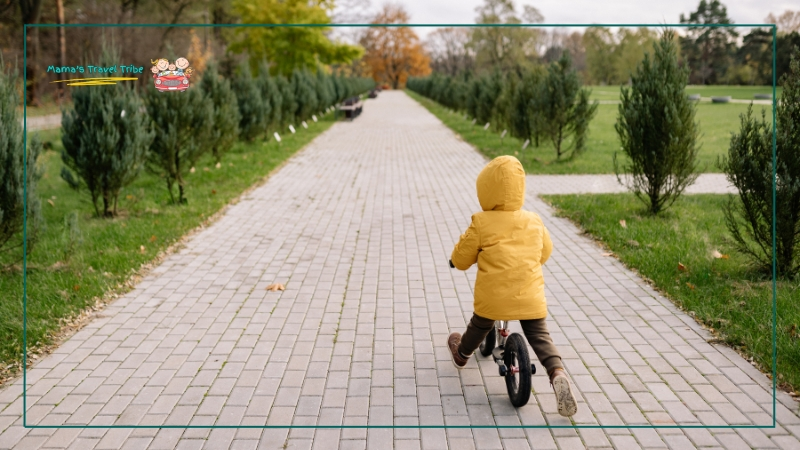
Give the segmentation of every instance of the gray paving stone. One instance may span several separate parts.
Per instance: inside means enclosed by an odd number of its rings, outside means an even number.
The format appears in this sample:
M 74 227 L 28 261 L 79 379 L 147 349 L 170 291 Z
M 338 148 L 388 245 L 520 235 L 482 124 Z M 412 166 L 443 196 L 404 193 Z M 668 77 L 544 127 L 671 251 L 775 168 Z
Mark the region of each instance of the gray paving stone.
M 135 288 L 28 372 L 28 420 L 43 424 L 292 424 L 401 425 L 482 424 L 571 425 L 556 413 L 554 397 L 545 376 L 534 375 L 532 402 L 520 409 L 512 408 L 494 363 L 476 356 L 462 372 L 453 368 L 444 344 L 450 331 L 462 331 L 471 314 L 475 268 L 460 273 L 445 266 L 453 245 L 478 207 L 474 190 L 475 177 L 487 161 L 402 92 L 383 92 L 356 121 L 337 123 L 224 213 L 217 222 L 195 234 L 180 251 L 168 257 Z M 636 424 L 719 424 L 771 422 L 770 381 L 734 352 L 708 343 L 706 331 L 579 232 L 569 221 L 556 217 L 537 194 L 622 191 L 613 175 L 528 176 L 526 209 L 538 212 L 551 232 L 555 250 L 544 270 L 552 336 L 562 353 L 580 404 L 574 423 L 613 425 Z M 795 401 L 780 393 L 777 430 L 730 430 L 526 429 L 403 429 L 129 430 L 28 430 L 21 427 L 21 380 L 0 391 L 0 448 L 285 448 L 509 449 L 514 448 L 659 448 L 720 447 L 797 448 L 800 425 Z M 723 174 L 703 174 L 687 192 L 731 192 Z M 283 282 L 288 290 L 271 293 L 264 288 L 274 282 Z

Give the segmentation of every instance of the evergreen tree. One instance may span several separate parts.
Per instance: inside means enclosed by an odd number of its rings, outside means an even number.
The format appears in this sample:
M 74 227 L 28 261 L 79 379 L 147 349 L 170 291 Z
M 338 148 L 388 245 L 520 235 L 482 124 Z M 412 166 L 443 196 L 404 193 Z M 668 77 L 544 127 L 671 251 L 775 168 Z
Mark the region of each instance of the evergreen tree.
M 323 72 L 322 68 L 318 68 L 316 79 L 316 90 L 318 101 L 316 112 L 322 111 L 333 103 L 333 98 L 334 94 L 331 89 L 330 84 L 330 76 L 329 76 Z
M 117 214 L 117 201 L 121 189 L 132 182 L 142 169 L 153 134 L 148 128 L 148 117 L 142 110 L 142 101 L 136 92 L 127 85 L 119 84 L 113 86 L 89 86 L 73 90 L 73 108 L 62 112 L 62 141 L 64 149 L 62 159 L 66 167 L 62 169 L 61 176 L 74 188 L 85 187 L 89 192 L 98 217 L 110 217 Z M 106 51 L 101 59 L 105 65 L 113 65 L 116 58 L 112 52 Z
M 283 126 L 289 124 L 293 124 L 298 105 L 295 99 L 293 84 L 282 75 L 279 75 L 276 79 L 276 83 L 282 100 L 281 117 L 280 125 Z
M 38 181 L 43 173 L 36 165 L 42 146 L 37 136 L 30 138 L 26 156 L 23 146 L 23 133 L 18 106 L 20 102 L 17 76 L 0 71 L 0 256 L 23 246 L 22 234 L 25 216 L 25 200 L 27 200 L 27 251 L 30 252 L 33 248 L 41 221 L 40 201 L 36 194 Z M 0 56 L 0 68 L 5 67 L 4 62 Z M 23 170 L 26 162 L 28 170 Z M 27 198 L 24 192 L 27 188 Z M 22 258 L 21 251 L 18 258 Z
M 767 121 L 763 109 L 761 121 L 752 118 L 752 104 L 746 114 L 741 116 L 740 132 L 732 136 L 727 158 L 721 160 L 720 165 L 730 182 L 737 188 L 739 195 L 730 197 L 724 209 L 727 226 L 738 251 L 751 257 L 758 269 L 771 274 L 773 255 L 772 249 L 773 203 L 773 165 L 772 152 L 773 134 L 776 130 Z M 775 217 L 776 271 L 778 276 L 792 278 L 800 271 L 800 262 L 797 257 L 800 246 L 800 51 L 796 48 L 790 66 L 790 70 L 782 80 L 783 89 L 781 99 L 777 106 L 776 165 Z
M 271 111 L 269 103 L 264 101 L 260 91 L 259 87 L 253 78 L 249 67 L 245 64 L 240 66 L 238 74 L 234 78 L 232 84 L 233 90 L 236 94 L 240 116 L 239 128 L 240 136 L 250 142 L 265 130 Z
M 692 12 L 689 16 L 680 15 L 680 22 L 692 24 L 708 24 L 708 27 L 693 27 L 687 28 L 687 37 L 681 38 L 683 54 L 691 69 L 690 78 L 694 84 L 718 84 L 723 78 L 730 63 L 738 34 L 733 27 L 719 25 L 729 25 L 733 23 L 727 15 L 726 7 L 717 0 L 701 0 L 696 11 Z
M 292 76 L 292 81 L 295 91 L 295 98 L 298 105 L 297 110 L 295 115 L 297 123 L 309 119 L 316 109 L 318 101 L 316 92 L 307 71 L 303 71 L 295 70 Z
M 558 160 L 564 155 L 570 153 L 569 158 L 573 158 L 584 150 L 589 124 L 596 113 L 597 107 L 597 102 L 589 103 L 590 90 L 581 87 L 581 83 L 577 72 L 573 69 L 569 52 L 564 52 L 559 60 L 550 64 L 546 75 L 540 84 L 538 92 L 531 106 L 542 115 L 535 120 L 535 129 L 551 140 L 556 150 Z M 571 137 L 571 144 L 568 148 L 564 143 Z
M 256 80 L 264 102 L 269 104 L 271 112 L 269 116 L 264 130 L 265 136 L 268 135 L 268 131 L 279 126 L 282 118 L 283 99 L 278 86 L 274 78 L 269 75 L 269 67 L 266 63 L 262 63 L 259 68 L 259 76 Z
M 173 187 L 177 183 L 179 192 L 177 202 L 183 204 L 187 202 L 185 195 L 185 176 L 203 154 L 211 150 L 211 134 L 213 125 L 214 109 L 212 103 L 208 102 L 200 90 L 191 88 L 181 93 L 159 92 L 155 90 L 149 90 L 145 100 L 147 110 L 152 119 L 155 136 L 147 163 L 149 170 L 165 179 L 171 199 L 175 202 Z
M 675 46 L 673 42 L 674 32 L 668 29 L 663 34 L 655 48 L 653 57 L 648 53 L 633 75 L 631 88 L 622 88 L 619 112 L 615 128 L 621 140 L 622 150 L 629 159 L 629 163 L 620 167 L 615 152 L 614 159 L 615 171 L 619 180 L 622 171 L 629 173 L 627 186 L 645 203 L 652 214 L 656 214 L 670 206 L 697 177 L 696 168 L 698 126 L 695 120 L 695 106 L 688 98 L 684 91 L 688 78 L 688 69 L 679 67 Z
M 212 64 L 206 69 L 200 84 L 200 88 L 213 107 L 213 125 L 209 138 L 209 145 L 217 163 L 221 160 L 222 156 L 233 146 L 237 139 L 239 130 L 240 115 L 236 96 L 230 85 L 230 81 L 220 78 L 216 65 Z

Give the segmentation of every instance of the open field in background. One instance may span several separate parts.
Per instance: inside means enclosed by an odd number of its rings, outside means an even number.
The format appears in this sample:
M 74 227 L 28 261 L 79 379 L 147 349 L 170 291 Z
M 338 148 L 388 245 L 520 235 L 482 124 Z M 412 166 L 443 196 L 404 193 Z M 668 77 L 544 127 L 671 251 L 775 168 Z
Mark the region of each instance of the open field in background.
M 745 100 L 754 100 L 754 94 L 772 94 L 772 86 L 730 86 L 716 85 L 712 86 L 690 85 L 686 89 L 687 95 L 699 94 L 704 98 L 715 96 L 730 96 L 734 99 Z M 620 100 L 620 86 L 587 86 L 592 92 L 591 99 L 596 100 Z M 778 99 L 782 91 L 781 87 L 777 86 Z
M 287 133 L 279 145 L 273 138 L 269 142 L 238 143 L 224 156 L 219 170 L 209 154 L 197 163 L 195 173 L 187 175 L 187 206 L 171 205 L 165 181 L 144 171 L 132 185 L 122 190 L 119 202 L 119 216 L 113 219 L 97 219 L 87 191 L 73 191 L 59 176 L 62 167 L 60 129 L 38 132 L 43 141 L 51 143 L 53 150 L 44 152 L 39 162 L 46 169 L 37 191 L 41 199 L 45 228 L 28 261 L 27 291 L 28 307 L 28 349 L 48 345 L 48 335 L 59 330 L 62 318 L 73 317 L 109 291 L 125 289 L 120 285 L 144 264 L 150 262 L 161 252 L 207 219 L 334 123 L 333 114 L 329 114 L 316 123 L 310 123 L 308 131 L 300 127 L 296 134 Z M 21 360 L 22 344 L 22 272 L 17 266 L 0 273 L 0 369 Z M 65 217 L 74 211 L 78 213 L 81 238 L 72 255 L 66 256 Z M 0 266 L 7 265 L 11 260 L 0 260 Z
M 631 194 L 605 194 L 601 195 L 548 195 L 543 198 L 557 208 L 559 214 L 572 220 L 587 232 L 607 245 L 616 257 L 648 279 L 677 304 L 718 334 L 720 339 L 752 358 L 765 370 L 771 372 L 772 356 L 772 282 L 749 269 L 747 259 L 732 250 L 725 242 L 728 235 L 721 208 L 728 195 L 685 195 L 662 216 L 654 217 L 645 212 L 642 204 Z M 778 281 L 778 300 L 777 343 L 779 383 L 791 385 L 796 391 L 800 386 L 800 281 Z M 715 250 L 724 256 L 718 259 L 712 255 Z M 620 220 L 626 220 L 626 229 L 620 225 Z M 685 267 L 685 271 L 678 268 L 680 263 Z
M 451 129 L 490 158 L 505 154 L 514 155 L 520 159 L 527 173 L 536 174 L 593 174 L 614 173 L 613 154 L 620 150 L 619 138 L 614 128 L 618 113 L 618 105 L 599 104 L 597 113 L 590 125 L 589 134 L 585 152 L 573 160 L 557 161 L 555 151 L 551 143 L 543 140 L 538 148 L 532 144 L 521 151 L 522 141 L 506 136 L 502 141 L 500 137 L 502 130 L 483 130 L 483 124 L 472 125 L 471 120 L 466 120 L 463 115 L 449 113 L 447 109 L 431 100 L 409 90 L 405 90 L 407 94 L 419 102 L 446 124 Z M 697 107 L 696 118 L 700 125 L 701 134 L 698 161 L 698 170 L 702 172 L 720 172 L 717 163 L 718 156 L 727 155 L 731 132 L 738 132 L 740 122 L 739 115 L 746 112 L 748 104 L 722 104 L 700 103 Z M 760 113 L 761 109 L 769 106 L 755 105 L 754 111 Z M 771 122 L 771 113 L 768 109 L 767 120 Z

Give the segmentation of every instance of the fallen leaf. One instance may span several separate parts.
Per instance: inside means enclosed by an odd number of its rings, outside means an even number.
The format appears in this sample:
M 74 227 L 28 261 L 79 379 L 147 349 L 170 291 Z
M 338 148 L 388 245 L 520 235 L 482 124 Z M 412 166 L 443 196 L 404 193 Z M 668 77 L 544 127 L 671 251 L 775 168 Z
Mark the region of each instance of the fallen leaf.
M 640 245 L 640 243 L 638 241 L 634 240 L 628 240 L 627 243 L 632 246 L 637 247 L 641 246 Z
M 686 266 L 679 262 L 678 265 L 678 270 L 684 272 L 688 271 L 687 270 Z
M 74 291 L 78 291 L 80 288 L 80 286 L 78 285 L 74 285 L 73 288 Z
M 151 242 L 151 243 L 156 241 L 157 239 L 158 238 L 154 235 L 153 235 L 149 238 L 149 242 Z
M 205 171 L 209 171 L 211 170 L 207 167 L 204 167 L 203 170 Z
M 624 228 L 627 228 L 626 220 L 623 219 L 619 221 L 620 225 Z
M 716 250 L 715 249 L 712 253 L 712 256 L 717 259 L 729 259 L 729 255 L 723 254 Z
M 221 168 L 221 163 L 219 162 L 217 162 L 215 166 L 216 169 L 217 167 L 217 169 Z
M 798 337 L 797 329 L 797 325 L 796 324 L 792 324 L 788 332 L 789 336 L 794 339 Z
M 140 253 L 144 254 L 145 252 L 146 251 L 144 246 L 142 245 L 141 244 L 139 251 L 140 249 Z
M 126 194 L 126 198 L 127 200 L 131 200 L 133 199 L 133 195 L 129 195 L 131 194 L 127 195 Z
M 191 167 L 190 169 L 190 173 L 195 173 L 196 170 L 195 167 Z
M 614 254 L 611 252 L 605 252 L 607 253 L 602 253 L 602 256 L 611 256 Z
M 696 286 L 691 283 L 687 282 L 686 284 L 690 289 L 695 290 Z
M 275 283 L 266 287 L 266 290 L 272 291 L 276 291 L 281 290 L 281 291 L 285 290 L 285 288 L 283 284 L 279 283 Z
M 49 199 L 48 198 L 47 203 L 48 203 L 52 206 L 54 207 L 55 206 L 53 200 Z
M 212 189 L 211 194 L 213 195 L 217 193 L 218 192 L 214 189 Z

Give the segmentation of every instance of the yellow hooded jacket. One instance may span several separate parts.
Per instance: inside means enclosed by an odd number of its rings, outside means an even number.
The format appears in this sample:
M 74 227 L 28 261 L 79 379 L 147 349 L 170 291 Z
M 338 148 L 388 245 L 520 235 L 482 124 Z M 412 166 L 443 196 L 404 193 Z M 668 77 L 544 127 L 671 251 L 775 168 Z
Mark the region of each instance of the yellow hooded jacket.
M 478 198 L 483 211 L 472 216 L 472 222 L 455 247 L 451 256 L 452 265 L 461 270 L 466 270 L 477 261 L 478 271 L 474 292 L 474 311 L 479 316 L 495 320 L 523 320 L 545 318 L 547 313 L 542 266 L 552 253 L 552 242 L 548 232 L 539 216 L 532 212 L 521 210 L 524 203 L 525 187 L 525 172 L 520 162 L 512 156 L 500 156 L 491 161 L 481 172 L 477 179 Z

